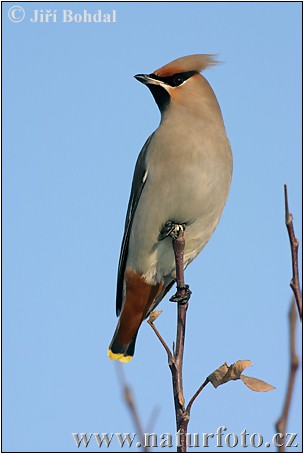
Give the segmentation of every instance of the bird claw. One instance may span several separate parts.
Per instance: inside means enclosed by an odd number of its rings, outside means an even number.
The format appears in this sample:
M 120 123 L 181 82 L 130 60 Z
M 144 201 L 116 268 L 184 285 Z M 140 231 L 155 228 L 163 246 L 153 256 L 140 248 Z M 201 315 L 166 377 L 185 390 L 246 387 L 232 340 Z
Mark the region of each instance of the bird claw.
M 180 224 L 176 223 L 173 221 L 167 221 L 165 225 L 163 227 L 158 237 L 158 241 L 159 241 L 163 240 L 169 236 L 173 239 L 177 239 L 181 231 L 185 231 L 186 224 Z
M 171 297 L 169 301 L 173 302 L 177 302 L 179 304 L 187 304 L 190 298 L 192 293 L 189 287 L 189 285 L 185 284 L 185 286 L 181 287 L 177 287 L 177 292 Z

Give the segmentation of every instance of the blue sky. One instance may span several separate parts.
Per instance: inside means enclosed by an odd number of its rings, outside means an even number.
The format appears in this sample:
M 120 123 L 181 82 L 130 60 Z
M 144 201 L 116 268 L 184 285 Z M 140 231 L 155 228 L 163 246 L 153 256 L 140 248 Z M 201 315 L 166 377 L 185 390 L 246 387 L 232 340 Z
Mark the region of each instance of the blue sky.
M 220 102 L 234 157 L 234 172 L 230 195 L 218 228 L 203 252 L 187 269 L 186 278 L 193 292 L 188 313 L 184 376 L 184 390 L 187 401 L 208 374 L 226 361 L 230 364 L 239 359 L 251 359 L 254 365 L 247 373 L 274 384 L 276 390 L 265 394 L 252 392 L 239 381 L 214 389 L 209 384 L 193 406 L 189 428 L 190 433 L 213 433 L 223 424 L 231 433 L 261 433 L 265 441 L 272 441 L 275 421 L 281 412 L 288 375 L 288 332 L 287 317 L 291 295 L 289 284 L 291 277 L 290 249 L 284 221 L 283 184 L 288 183 L 290 205 L 298 238 L 301 231 L 301 2 L 104 3 L 4 2 L 3 7 L 3 428 L 3 450 L 8 451 L 78 451 L 72 437 L 72 432 L 136 432 L 123 401 L 114 364 L 107 359 L 106 351 L 116 325 L 115 304 L 116 271 L 133 170 L 138 153 L 149 134 L 159 125 L 159 112 L 148 90 L 133 78 L 133 74 L 150 72 L 180 56 L 196 53 L 217 53 L 224 63 L 205 72 Z M 139 333 L 135 359 L 124 368 L 127 380 L 132 387 L 144 427 L 157 433 L 175 433 L 171 379 L 164 352 L 148 325 L 144 324 Z M 117 10 L 117 23 L 62 23 L 60 18 L 64 8 L 76 13 Z M 157 320 L 157 326 L 170 346 L 175 336 L 175 306 L 166 298 L 160 307 L 164 314 Z M 298 373 L 288 425 L 288 432 L 301 432 L 301 377 Z M 30 23 L 35 10 L 57 10 L 57 23 Z M 23 6 L 25 20 L 15 23 L 7 16 L 13 5 Z M 119 448 L 116 441 L 108 450 L 91 443 L 85 451 L 115 451 Z M 146 427 L 151 413 L 156 406 L 161 410 L 153 428 Z M 300 353 L 300 332 L 296 345 Z

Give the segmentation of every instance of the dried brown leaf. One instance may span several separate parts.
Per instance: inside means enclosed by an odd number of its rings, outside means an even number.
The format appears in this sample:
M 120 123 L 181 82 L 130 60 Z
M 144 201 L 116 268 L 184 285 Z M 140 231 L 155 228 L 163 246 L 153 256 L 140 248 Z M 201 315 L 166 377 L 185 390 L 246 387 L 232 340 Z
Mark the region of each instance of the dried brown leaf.
M 217 369 L 211 374 L 208 377 L 209 380 L 215 388 L 222 384 L 223 379 L 227 373 L 229 368 L 228 369 L 228 365 L 225 361 L 225 363 Z
M 247 387 L 252 390 L 256 392 L 266 392 L 275 389 L 275 387 L 263 381 L 256 378 L 242 375 L 241 374 L 240 378 Z
M 230 366 L 227 373 L 223 379 L 222 384 L 227 382 L 231 380 L 235 380 L 240 379 L 240 377 L 244 369 L 252 365 L 252 362 L 249 360 L 238 360 Z
M 259 392 L 264 392 L 269 391 L 275 389 L 273 386 L 261 380 L 255 378 L 242 375 L 243 370 L 253 364 L 250 360 L 239 360 L 234 363 L 228 367 L 227 363 L 225 363 L 208 376 L 209 380 L 216 389 L 219 386 L 232 380 L 236 380 L 241 379 L 245 385 L 254 391 Z
M 162 312 L 163 311 L 155 311 L 151 312 L 149 317 L 149 321 L 152 323 L 159 317 Z

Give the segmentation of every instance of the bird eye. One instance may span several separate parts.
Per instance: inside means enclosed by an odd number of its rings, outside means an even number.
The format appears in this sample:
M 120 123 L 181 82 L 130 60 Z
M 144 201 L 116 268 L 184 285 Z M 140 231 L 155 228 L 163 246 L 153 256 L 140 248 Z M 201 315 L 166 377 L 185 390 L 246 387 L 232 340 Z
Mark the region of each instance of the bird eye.
M 173 80 L 173 86 L 179 86 L 183 81 L 183 79 L 181 75 L 174 75 Z

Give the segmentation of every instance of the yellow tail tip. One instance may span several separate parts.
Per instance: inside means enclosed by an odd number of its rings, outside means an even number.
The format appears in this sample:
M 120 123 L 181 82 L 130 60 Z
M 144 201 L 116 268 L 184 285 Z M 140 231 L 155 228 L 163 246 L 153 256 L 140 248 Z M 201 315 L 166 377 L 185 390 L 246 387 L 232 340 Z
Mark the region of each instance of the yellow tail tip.
M 108 357 L 112 360 L 118 360 L 123 363 L 127 363 L 131 361 L 132 360 L 132 356 L 124 356 L 124 354 L 122 353 L 113 353 L 109 348 L 108 353 Z

